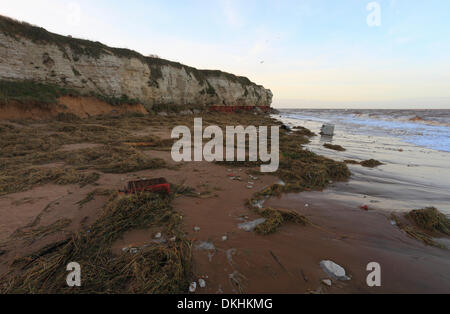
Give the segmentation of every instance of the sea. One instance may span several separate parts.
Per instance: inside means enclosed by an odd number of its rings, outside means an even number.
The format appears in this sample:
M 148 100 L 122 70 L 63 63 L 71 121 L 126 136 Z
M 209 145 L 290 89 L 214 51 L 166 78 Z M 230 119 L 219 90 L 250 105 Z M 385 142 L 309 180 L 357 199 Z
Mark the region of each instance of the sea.
M 450 110 L 366 110 L 344 109 L 283 109 L 274 117 L 291 126 L 304 126 L 317 134 L 305 148 L 321 155 L 341 161 L 350 159 L 360 161 L 371 159 L 377 159 L 384 164 L 376 168 L 365 168 L 359 165 L 349 165 L 352 175 L 351 179 L 344 183 L 334 183 L 324 192 L 325 196 L 337 202 L 345 202 L 357 207 L 368 204 L 371 208 L 392 211 L 406 211 L 433 206 L 450 216 Z M 335 133 L 334 137 L 320 136 L 319 132 L 323 124 L 335 124 Z M 322 146 L 326 143 L 342 145 L 347 151 L 341 152 L 328 149 Z

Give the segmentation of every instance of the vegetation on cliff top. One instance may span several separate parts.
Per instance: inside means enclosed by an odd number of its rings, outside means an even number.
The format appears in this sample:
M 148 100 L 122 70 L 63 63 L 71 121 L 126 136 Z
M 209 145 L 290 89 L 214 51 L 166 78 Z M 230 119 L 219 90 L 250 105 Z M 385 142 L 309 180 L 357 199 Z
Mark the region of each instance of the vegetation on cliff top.
M 70 89 L 55 86 L 57 85 L 44 84 L 31 81 L 8 81 L 0 80 L 0 106 L 5 105 L 11 102 L 15 102 L 24 106 L 31 104 L 40 108 L 47 108 L 51 105 L 57 104 L 57 99 L 62 96 L 78 96 L 80 92 Z
M 80 96 L 87 96 L 94 97 L 113 106 L 141 104 L 140 100 L 130 98 L 125 94 L 119 97 L 108 96 L 96 93 L 90 93 L 85 95 L 73 89 L 61 87 L 51 84 L 47 84 L 31 81 L 12 81 L 0 80 L 0 106 L 13 102 L 17 103 L 23 107 L 34 106 L 43 109 L 49 109 L 53 105 L 58 104 L 58 98 L 64 96 L 71 96 L 75 97 Z

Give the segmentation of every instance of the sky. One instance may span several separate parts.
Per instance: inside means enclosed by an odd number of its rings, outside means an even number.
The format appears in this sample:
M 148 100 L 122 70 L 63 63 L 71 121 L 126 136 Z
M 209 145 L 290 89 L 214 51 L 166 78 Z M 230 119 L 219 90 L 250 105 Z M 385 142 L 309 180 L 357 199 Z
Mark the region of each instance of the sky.
M 254 82 L 273 90 L 275 107 L 340 108 L 450 108 L 450 1 L 446 0 L 264 0 L 163 0 L 158 1 L 140 0 L 38 0 L 0 0 L 0 14 L 41 26 L 52 32 L 98 41 L 111 46 L 133 49 L 145 55 L 156 54 L 160 57 L 203 69 L 218 69 L 250 78 Z

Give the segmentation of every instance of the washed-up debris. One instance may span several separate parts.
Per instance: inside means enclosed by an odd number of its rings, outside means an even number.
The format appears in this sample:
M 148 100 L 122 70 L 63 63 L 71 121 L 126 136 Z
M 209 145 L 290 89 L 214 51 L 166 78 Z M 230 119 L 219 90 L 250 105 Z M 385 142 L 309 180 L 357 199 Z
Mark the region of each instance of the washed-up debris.
M 232 266 L 234 265 L 233 256 L 234 255 L 236 254 L 237 250 L 234 248 L 227 250 L 226 253 L 227 259 L 231 267 Z
M 242 294 L 246 291 L 244 291 L 244 286 L 247 281 L 247 278 L 243 275 L 237 271 L 235 271 L 231 274 L 229 274 L 229 278 L 230 282 L 233 287 L 237 288 L 237 291 L 235 292 L 238 292 Z
M 142 192 L 162 192 L 170 194 L 170 185 L 165 178 L 158 178 L 154 179 L 148 179 L 150 180 L 145 179 L 134 181 L 130 181 L 124 191 L 126 194 L 134 194 Z
M 334 150 L 337 151 L 345 151 L 347 150 L 343 147 L 339 145 L 334 145 L 329 143 L 325 143 L 323 146 L 328 149 Z
M 150 242 L 158 244 L 163 244 L 167 243 L 167 242 L 165 238 L 161 237 L 162 238 L 155 239 Z
M 192 282 L 189 287 L 189 292 L 191 293 L 195 293 L 195 292 L 197 288 L 197 284 L 196 282 Z
M 171 242 L 175 242 L 177 238 L 175 235 L 174 237 L 173 237 L 169 239 Z
M 266 235 L 274 233 L 285 223 L 293 223 L 305 226 L 309 224 L 309 222 L 307 218 L 299 214 L 294 211 L 277 209 L 270 208 L 266 208 L 258 213 L 267 220 L 265 223 L 259 225 L 255 228 L 255 232 L 262 235 Z
M 122 252 L 127 253 L 127 252 L 131 254 L 137 254 L 139 250 L 138 248 L 134 247 L 124 247 L 123 249 L 122 247 Z
M 129 251 L 129 253 L 133 254 L 137 254 L 139 251 L 139 249 L 137 248 L 130 248 Z
M 249 175 L 249 177 L 251 180 L 255 180 L 253 181 L 260 179 L 258 177 L 251 175 Z
M 196 226 L 195 225 L 194 230 L 195 232 L 199 232 L 201 230 L 200 227 Z
M 325 260 L 320 262 L 321 267 L 327 274 L 335 279 L 345 281 L 352 279 L 350 277 L 346 276 L 346 272 L 344 268 L 337 264 L 333 262 L 328 260 Z
M 359 207 L 361 208 L 359 209 L 367 211 L 369 210 L 369 206 L 367 205 L 363 205 Z
M 163 236 L 162 235 L 161 233 L 157 233 L 155 236 L 155 239 L 159 239 Z
M 248 222 L 239 224 L 238 227 L 238 228 L 243 230 L 247 232 L 249 232 L 253 230 L 257 226 L 266 222 L 266 219 L 264 218 L 260 218 L 253 221 Z
M 309 204 L 305 204 L 305 207 L 309 207 Z
M 204 250 L 215 250 L 215 248 L 214 244 L 210 242 L 205 241 L 203 242 L 202 242 L 196 246 L 197 249 Z
M 0 256 L 1 256 L 7 253 L 8 252 L 4 250 L 0 250 Z
M 285 185 L 286 187 L 286 183 L 282 180 L 280 180 L 276 183 L 279 185 L 284 187 Z
M 200 279 L 198 280 L 200 288 L 206 288 L 206 281 L 204 279 Z
M 277 256 L 271 251 L 268 252 L 270 253 L 272 257 L 283 270 L 287 271 L 287 270 L 279 260 Z
M 228 240 L 228 236 L 224 235 L 223 237 L 222 235 L 222 241 L 227 241 Z
M 255 188 L 251 185 L 248 185 L 247 187 L 248 189 L 252 189 Z
M 212 262 L 212 258 L 213 258 L 215 254 L 210 252 L 208 254 L 208 258 L 209 262 Z
M 380 161 L 373 159 L 369 159 L 371 160 L 366 160 L 362 162 L 361 163 L 362 166 L 370 168 L 374 168 L 378 166 L 383 165 Z
M 332 281 L 329 279 L 324 279 L 326 280 L 322 280 L 322 283 L 327 286 L 330 287 L 332 286 Z
M 320 133 L 321 135 L 330 136 L 334 136 L 335 126 L 331 124 L 324 124 L 321 129 Z
M 265 200 L 256 200 L 255 201 L 254 200 L 252 204 L 255 208 L 256 207 L 260 209 L 262 209 L 264 204 Z

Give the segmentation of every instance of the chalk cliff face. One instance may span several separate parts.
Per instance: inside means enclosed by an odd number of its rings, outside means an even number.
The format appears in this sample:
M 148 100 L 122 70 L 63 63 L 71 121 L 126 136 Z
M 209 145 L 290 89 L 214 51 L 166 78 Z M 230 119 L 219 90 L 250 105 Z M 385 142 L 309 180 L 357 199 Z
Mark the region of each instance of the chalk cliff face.
M 0 16 L 0 80 L 33 80 L 39 82 L 55 84 L 76 89 L 84 93 L 93 93 L 117 97 L 124 95 L 139 100 L 147 105 L 164 104 L 185 105 L 270 106 L 272 101 L 272 92 L 251 82 L 246 78 L 218 71 L 200 70 L 174 62 L 152 57 L 145 57 L 136 52 L 125 49 L 111 48 L 99 43 L 62 36 L 48 32 L 46 30 Z

